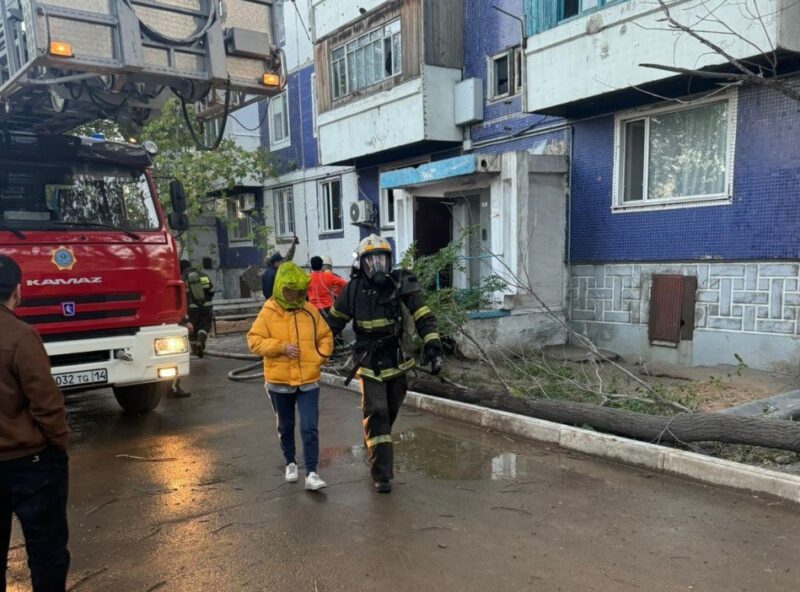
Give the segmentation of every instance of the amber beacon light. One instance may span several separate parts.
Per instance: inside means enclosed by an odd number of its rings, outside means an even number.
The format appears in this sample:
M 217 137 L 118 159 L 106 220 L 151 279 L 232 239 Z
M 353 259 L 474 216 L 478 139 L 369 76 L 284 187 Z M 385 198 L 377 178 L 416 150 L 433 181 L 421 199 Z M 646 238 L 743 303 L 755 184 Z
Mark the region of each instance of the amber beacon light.
M 277 88 L 281 88 L 281 79 L 280 75 L 271 73 L 265 73 L 262 78 L 262 82 L 264 86 Z
M 68 43 L 56 41 L 52 41 L 50 44 L 50 54 L 55 56 L 64 57 L 73 57 L 74 53 L 73 52 L 72 46 Z

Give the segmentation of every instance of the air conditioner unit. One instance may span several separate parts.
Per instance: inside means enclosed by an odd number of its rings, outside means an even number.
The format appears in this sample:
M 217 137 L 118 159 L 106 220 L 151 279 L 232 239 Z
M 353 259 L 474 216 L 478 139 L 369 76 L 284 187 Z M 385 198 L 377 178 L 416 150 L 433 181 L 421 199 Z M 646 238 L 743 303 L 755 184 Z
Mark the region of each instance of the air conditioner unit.
M 240 197 L 240 210 L 243 212 L 251 212 L 255 211 L 257 207 L 256 202 L 256 196 L 253 194 L 245 194 Z
M 355 225 L 372 225 L 374 221 L 375 208 L 372 202 L 364 200 L 358 200 L 360 201 L 353 202 L 350 208 L 350 213 L 351 223 Z

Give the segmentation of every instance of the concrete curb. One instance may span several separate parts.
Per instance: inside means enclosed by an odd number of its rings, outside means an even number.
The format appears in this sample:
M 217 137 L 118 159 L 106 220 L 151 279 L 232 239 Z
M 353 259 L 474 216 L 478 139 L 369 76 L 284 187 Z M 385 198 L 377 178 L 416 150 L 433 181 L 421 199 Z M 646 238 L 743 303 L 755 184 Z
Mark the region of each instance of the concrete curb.
M 480 427 L 539 442 L 557 445 L 562 448 L 643 468 L 656 472 L 689 478 L 707 484 L 732 488 L 760 494 L 765 494 L 800 504 L 800 477 L 775 471 L 624 438 L 455 401 L 449 400 L 409 391 L 406 401 L 408 405 L 427 412 Z M 344 378 L 324 373 L 321 382 L 326 385 L 358 392 L 358 384 L 354 382 L 349 388 L 344 386 Z

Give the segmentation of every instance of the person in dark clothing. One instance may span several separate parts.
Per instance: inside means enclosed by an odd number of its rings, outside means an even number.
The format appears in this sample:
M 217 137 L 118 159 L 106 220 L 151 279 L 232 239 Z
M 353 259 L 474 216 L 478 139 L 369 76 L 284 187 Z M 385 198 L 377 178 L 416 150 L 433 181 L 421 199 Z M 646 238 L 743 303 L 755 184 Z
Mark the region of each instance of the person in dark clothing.
M 70 556 L 68 549 L 67 499 L 68 495 L 68 458 L 66 450 L 69 429 L 67 424 L 64 397 L 52 377 L 49 360 L 41 339 L 35 329 L 17 317 L 14 311 L 21 301 L 21 270 L 13 260 L 0 255 L 0 333 L 3 337 L 0 347 L 0 548 L 0 591 L 6 591 L 6 568 L 12 528 L 12 514 L 16 515 L 22 527 L 34 592 L 65 592 Z
M 275 253 L 266 260 L 266 268 L 262 276 L 262 291 L 266 301 L 273 297 L 274 284 L 278 269 L 283 262 L 289 261 L 293 261 L 297 245 L 299 244 L 299 239 L 295 235 L 292 245 L 287 253 L 285 257 L 278 252 Z
M 440 374 L 443 362 L 443 351 L 436 320 L 430 308 L 426 305 L 416 277 L 406 270 L 391 270 L 392 253 L 390 245 L 380 237 L 373 235 L 363 240 L 359 248 L 359 268 L 336 301 L 330 311 L 330 323 L 335 335 L 339 335 L 351 320 L 356 334 L 354 353 L 362 388 L 363 425 L 375 489 L 378 493 L 390 493 L 393 474 L 393 448 L 391 431 L 407 391 L 406 373 L 416 364 L 414 358 L 406 359 L 401 347 L 405 315 L 411 315 L 418 334 L 423 342 L 426 361 L 430 361 L 433 375 Z
M 207 274 L 193 270 L 189 261 L 183 260 L 181 264 L 182 277 L 187 287 L 187 299 L 189 310 L 189 325 L 191 329 L 189 335 L 191 351 L 200 358 L 204 356 L 206 342 L 212 327 L 213 317 L 213 298 L 216 290 L 210 278 Z

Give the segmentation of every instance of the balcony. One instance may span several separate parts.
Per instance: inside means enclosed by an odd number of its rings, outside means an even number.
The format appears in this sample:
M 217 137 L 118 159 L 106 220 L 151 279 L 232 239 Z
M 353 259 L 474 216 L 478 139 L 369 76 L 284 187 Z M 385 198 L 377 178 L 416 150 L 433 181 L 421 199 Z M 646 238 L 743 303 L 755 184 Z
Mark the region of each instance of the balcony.
M 642 62 L 695 70 L 724 66 L 727 60 L 690 36 L 667 28 L 663 13 L 657 2 L 650 0 L 626 0 L 605 3 L 594 0 L 526 0 L 526 13 L 530 34 L 526 55 L 526 65 L 530 80 L 545 80 L 544 84 L 531 83 L 527 89 L 527 109 L 532 112 L 571 116 L 591 112 L 593 100 L 601 96 L 616 94 L 621 97 L 635 86 L 661 90 L 677 77 L 674 72 L 641 67 Z M 708 39 L 736 59 L 756 58 L 765 52 L 800 51 L 800 3 L 789 0 L 748 0 L 744 3 L 734 2 L 715 3 L 712 7 L 703 0 L 678 0 L 667 2 L 672 16 L 681 23 L 696 27 Z M 574 16 L 563 18 L 567 8 Z
M 316 40 L 316 85 L 318 138 L 322 165 L 364 163 L 390 158 L 391 153 L 414 148 L 426 149 L 443 144 L 452 145 L 464 139 L 461 130 L 455 123 L 454 104 L 455 85 L 460 81 L 463 56 L 463 0 L 402 0 L 362 2 L 363 13 L 338 0 L 317 0 L 313 6 Z

